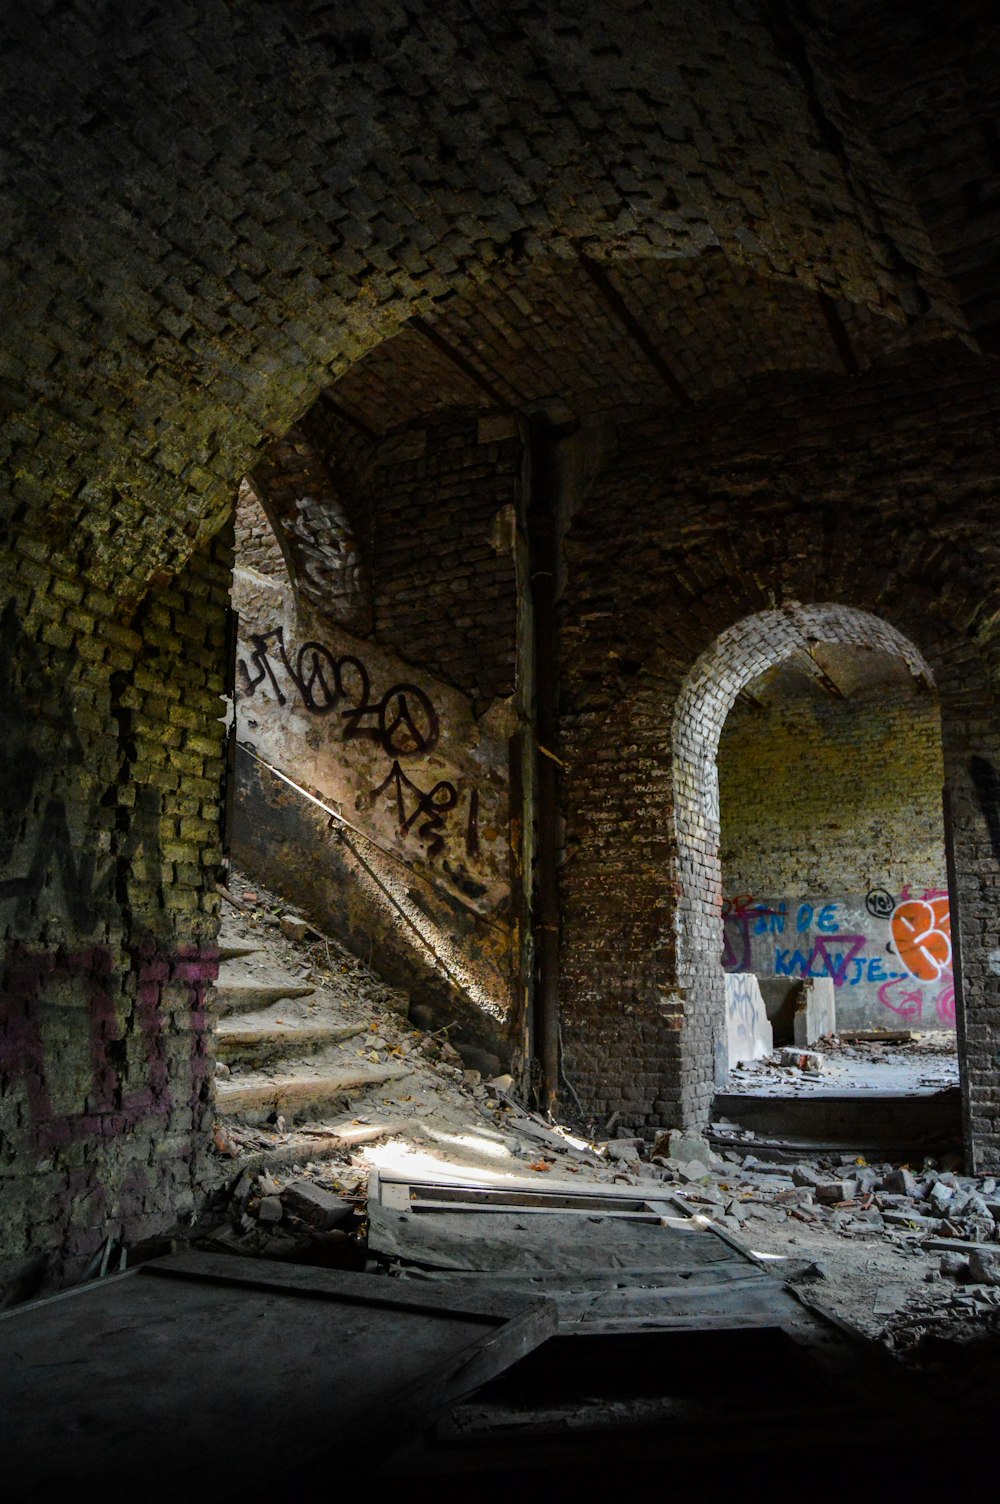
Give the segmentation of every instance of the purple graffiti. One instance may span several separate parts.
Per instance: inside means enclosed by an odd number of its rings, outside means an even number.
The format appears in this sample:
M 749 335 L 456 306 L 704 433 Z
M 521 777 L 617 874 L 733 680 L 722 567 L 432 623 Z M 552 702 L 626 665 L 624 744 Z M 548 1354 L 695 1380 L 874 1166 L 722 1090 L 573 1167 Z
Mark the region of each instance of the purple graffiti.
M 829 977 L 833 980 L 835 988 L 843 987 L 848 981 L 848 968 L 852 962 L 859 964 L 857 960 L 866 943 L 866 936 L 856 934 L 833 934 L 818 937 L 809 951 L 795 950 L 789 958 L 789 951 L 777 950 L 775 956 L 775 970 L 777 975 L 791 976 L 797 973 L 805 978 L 818 977 Z M 815 969 L 820 962 L 823 969 Z M 860 972 L 854 980 L 860 980 Z
M 786 915 L 784 909 L 774 909 L 755 901 L 751 895 L 741 895 L 731 900 L 723 899 L 723 936 L 722 967 L 728 973 L 742 973 L 752 971 L 752 933 L 762 933 L 764 925 L 773 933 L 783 932 Z
M 816 958 L 821 958 L 826 967 L 825 973 L 821 972 L 817 975 L 828 975 L 833 979 L 835 988 L 841 987 L 845 984 L 848 966 L 864 949 L 866 942 L 865 935 L 835 934 L 817 938 L 807 964 L 806 975 L 817 974 L 811 971 Z M 830 947 L 841 945 L 845 947 L 843 953 L 831 953 Z
M 119 1025 L 112 984 L 115 970 L 114 954 L 108 947 L 96 946 L 75 952 L 57 951 L 34 953 L 15 943 L 7 957 L 0 994 L 0 1075 L 6 1092 L 16 1081 L 23 1084 L 33 1138 L 39 1148 L 52 1149 L 86 1138 L 112 1138 L 133 1130 L 141 1121 L 168 1116 L 175 1105 L 168 1078 L 167 1042 L 163 1032 L 164 992 L 181 993 L 187 1011 L 191 1035 L 191 1106 L 208 1099 L 208 1069 L 206 993 L 218 972 L 218 951 L 188 947 L 166 956 L 149 942 L 130 953 L 131 969 L 136 979 L 135 1017 L 145 1059 L 143 1082 L 127 1091 L 122 1065 L 126 1040 Z M 90 1078 L 83 1112 L 58 1112 L 52 1098 L 42 1023 L 47 1005 L 46 990 L 71 982 L 81 993 L 89 1036 Z

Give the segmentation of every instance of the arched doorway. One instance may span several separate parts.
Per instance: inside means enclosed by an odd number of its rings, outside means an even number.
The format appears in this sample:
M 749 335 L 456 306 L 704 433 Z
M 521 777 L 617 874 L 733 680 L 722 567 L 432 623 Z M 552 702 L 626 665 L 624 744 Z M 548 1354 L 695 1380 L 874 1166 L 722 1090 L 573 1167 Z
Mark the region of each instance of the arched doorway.
M 782 1101 L 841 1096 L 850 1101 L 883 1093 L 894 1099 L 885 1133 L 918 1131 L 902 1100 L 940 1087 L 946 1095 L 924 1111 L 932 1136 L 939 1118 L 957 1136 L 959 1112 L 954 1054 L 956 998 L 940 792 L 943 780 L 939 721 L 932 670 L 914 645 L 888 623 L 864 611 L 835 605 L 794 605 L 745 618 L 723 633 L 696 664 L 680 695 L 674 723 L 674 764 L 679 873 L 678 966 L 691 1017 L 711 1028 L 718 1114 L 728 1109 L 768 1133 L 780 1130 L 782 1113 L 743 1109 L 743 1097 L 761 1093 Z M 770 1045 L 807 1047 L 822 1036 L 844 1033 L 852 1042 L 816 1064 L 815 1080 L 790 1081 L 796 1066 L 743 1065 L 755 1057 L 779 1060 Z M 871 1069 L 882 1058 L 881 1043 L 909 1044 L 915 1030 L 928 1044 L 950 1046 L 949 1057 L 932 1062 L 895 1050 L 890 1072 Z M 823 1119 L 818 1106 L 785 1113 L 789 1133 Z M 857 1105 L 838 1114 L 867 1122 Z

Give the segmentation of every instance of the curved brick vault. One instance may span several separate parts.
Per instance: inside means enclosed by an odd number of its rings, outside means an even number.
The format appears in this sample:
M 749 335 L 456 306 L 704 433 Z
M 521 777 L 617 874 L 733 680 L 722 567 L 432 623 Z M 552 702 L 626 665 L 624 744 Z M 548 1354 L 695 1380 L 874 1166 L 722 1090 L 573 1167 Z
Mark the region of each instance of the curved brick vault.
M 1 981 L 0 1111 L 13 1193 L 0 1260 L 42 1253 L 81 1268 L 110 1226 L 129 1239 L 192 1209 L 213 1108 L 204 999 L 214 968 L 225 647 L 234 498 L 247 473 L 288 525 L 302 591 L 354 590 L 346 621 L 367 610 L 363 530 L 351 509 L 371 446 L 440 408 L 484 407 L 604 425 L 611 469 L 579 502 L 568 549 L 563 736 L 572 851 L 563 886 L 567 1051 L 593 1104 L 614 1095 L 628 1069 L 647 1073 L 628 1111 L 646 1126 L 703 1110 L 704 1088 L 648 1058 L 662 1048 L 655 997 L 671 986 L 673 917 L 658 878 L 672 850 L 667 796 L 650 837 L 633 800 L 663 794 L 662 769 L 632 777 L 669 700 L 643 695 L 657 673 L 676 685 L 718 632 L 787 592 L 871 609 L 922 645 L 941 688 L 965 848 L 970 936 L 994 861 L 969 763 L 995 757 L 996 559 L 981 523 L 998 475 L 991 345 L 997 299 L 992 119 L 997 23 L 966 3 L 963 47 L 944 50 L 931 8 L 809 6 L 727 1 L 369 4 L 43 0 L 0 16 L 3 93 L 4 564 L 2 744 L 8 777 L 0 817 L 0 892 L 7 956 Z M 983 1054 L 970 1069 L 970 1133 L 991 1152 L 1000 1142 L 1000 1078 Z M 602 1084 L 599 991 L 629 995 L 643 1044 L 628 1067 L 629 1028 L 619 1029 Z M 611 913 L 600 888 L 627 876 L 634 931 Z M 966 1000 L 970 1041 L 993 994 L 993 975 L 971 971 L 979 1001 Z M 324 536 L 295 504 L 306 494 L 323 498 L 340 531 Z M 613 781 L 624 803 L 603 828 L 597 806 Z M 807 494 L 811 531 L 794 514 Z
M 105 1 L 95 6 L 9 7 L 4 19 L 5 131 L 16 194 L 5 218 L 13 276 L 4 322 L 11 351 L 10 501 L 17 517 L 43 527 L 70 569 L 84 552 L 89 574 L 135 599 L 144 581 L 217 529 L 237 480 L 268 433 L 282 433 L 323 386 L 415 312 L 432 319 L 450 296 L 474 290 L 519 261 L 591 255 L 611 263 L 640 256 L 687 258 L 715 245 L 739 262 L 894 318 L 942 317 L 965 324 L 903 183 L 872 155 L 861 128 L 835 111 L 823 118 L 797 49 L 753 7 L 632 4 L 608 17 L 601 6 L 436 5 L 405 13 L 379 0 L 357 18 L 333 17 L 326 4 L 143 6 Z

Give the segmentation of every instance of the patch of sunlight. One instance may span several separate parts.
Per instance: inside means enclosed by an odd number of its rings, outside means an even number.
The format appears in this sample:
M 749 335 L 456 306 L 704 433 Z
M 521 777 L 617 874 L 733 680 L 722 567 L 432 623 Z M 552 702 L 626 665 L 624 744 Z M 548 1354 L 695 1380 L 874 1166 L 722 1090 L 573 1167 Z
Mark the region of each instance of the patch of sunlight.
M 476 1154 L 496 1159 L 509 1160 L 513 1158 L 509 1149 L 502 1143 L 497 1143 L 472 1134 L 453 1134 L 438 1130 L 425 1123 L 422 1131 L 436 1142 L 462 1149 L 467 1149 Z
M 542 1186 L 542 1176 L 518 1173 L 519 1164 L 515 1160 L 510 1170 L 495 1170 L 461 1162 L 458 1158 L 447 1161 L 432 1151 L 422 1152 L 403 1142 L 397 1142 L 375 1146 L 366 1150 L 366 1158 L 381 1171 L 415 1181 L 473 1183 L 486 1186 Z M 544 1177 L 544 1187 L 547 1191 L 564 1190 L 580 1191 L 578 1186 Z M 485 1146 L 477 1139 L 476 1150 L 480 1154 Z

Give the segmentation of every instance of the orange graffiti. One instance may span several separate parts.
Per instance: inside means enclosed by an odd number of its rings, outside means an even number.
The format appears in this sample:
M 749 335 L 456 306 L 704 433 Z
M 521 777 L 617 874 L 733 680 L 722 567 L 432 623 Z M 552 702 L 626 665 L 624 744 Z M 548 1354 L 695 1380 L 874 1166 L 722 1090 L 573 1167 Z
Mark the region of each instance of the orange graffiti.
M 952 956 L 949 902 L 945 896 L 931 899 L 908 899 L 897 906 L 892 916 L 892 933 L 900 959 L 912 975 L 924 981 L 935 981 L 950 969 Z

